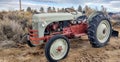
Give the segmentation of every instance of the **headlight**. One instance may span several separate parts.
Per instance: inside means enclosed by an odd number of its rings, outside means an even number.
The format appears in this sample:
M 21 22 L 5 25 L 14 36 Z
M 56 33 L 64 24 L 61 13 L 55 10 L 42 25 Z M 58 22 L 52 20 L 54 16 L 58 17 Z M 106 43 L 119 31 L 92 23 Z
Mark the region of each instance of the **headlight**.
M 42 23 L 42 27 L 46 27 L 47 26 L 47 22 L 45 21 L 43 22 Z

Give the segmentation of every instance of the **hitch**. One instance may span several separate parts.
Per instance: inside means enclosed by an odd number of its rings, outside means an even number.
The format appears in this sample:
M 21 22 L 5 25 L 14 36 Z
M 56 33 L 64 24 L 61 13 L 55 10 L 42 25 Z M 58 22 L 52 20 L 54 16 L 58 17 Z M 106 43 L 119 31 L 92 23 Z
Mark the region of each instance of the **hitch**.
M 113 30 L 112 28 L 112 36 L 114 37 L 118 37 L 119 35 L 119 31 Z

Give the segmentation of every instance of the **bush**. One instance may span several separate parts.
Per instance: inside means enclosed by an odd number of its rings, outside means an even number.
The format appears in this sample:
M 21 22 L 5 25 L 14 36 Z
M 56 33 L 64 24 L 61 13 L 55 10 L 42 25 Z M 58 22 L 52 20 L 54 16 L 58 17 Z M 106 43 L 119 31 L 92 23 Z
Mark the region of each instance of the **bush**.
M 26 40 L 24 38 L 22 42 L 21 40 L 23 35 L 29 32 L 27 30 L 28 25 L 30 25 L 29 21 L 30 22 L 31 21 L 32 13 L 28 12 L 24 12 L 14 11 L 5 12 L 7 11 L 4 11 L 0 12 L 0 47 L 9 47 L 18 46 L 16 45 L 22 43 L 22 45 L 25 41 L 26 43 Z
M 24 31 L 23 30 L 20 24 L 17 22 L 13 20 L 3 20 L 5 21 L 0 21 L 0 45 L 4 45 L 3 46 L 7 44 L 10 46 L 17 46 L 16 45 L 16 43 L 19 43 L 21 39 L 21 37 Z M 6 42 L 7 42 L 7 43 L 6 44 Z M 14 45 L 12 45 L 12 44 L 13 44 Z

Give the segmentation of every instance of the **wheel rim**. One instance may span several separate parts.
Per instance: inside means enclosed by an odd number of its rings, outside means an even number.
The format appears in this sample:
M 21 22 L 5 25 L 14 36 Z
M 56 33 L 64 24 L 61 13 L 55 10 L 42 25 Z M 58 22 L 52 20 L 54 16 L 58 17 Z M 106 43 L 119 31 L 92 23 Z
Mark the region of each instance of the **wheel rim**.
M 97 29 L 97 38 L 100 43 L 102 43 L 106 42 L 109 37 L 110 33 L 110 25 L 108 21 L 106 20 L 102 20 L 99 25 Z
M 68 49 L 68 45 L 66 41 L 67 40 L 62 39 L 59 39 L 55 40 L 51 46 L 50 51 L 50 56 L 55 60 L 59 60 L 63 58 L 66 54 Z

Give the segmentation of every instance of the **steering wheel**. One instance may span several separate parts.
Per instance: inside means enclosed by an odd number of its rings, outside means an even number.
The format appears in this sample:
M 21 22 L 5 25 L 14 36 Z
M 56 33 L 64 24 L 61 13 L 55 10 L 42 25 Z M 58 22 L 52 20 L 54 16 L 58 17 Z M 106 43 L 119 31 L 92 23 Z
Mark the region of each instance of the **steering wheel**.
M 74 15 L 78 14 L 77 11 L 71 8 L 65 8 L 65 11 Z

